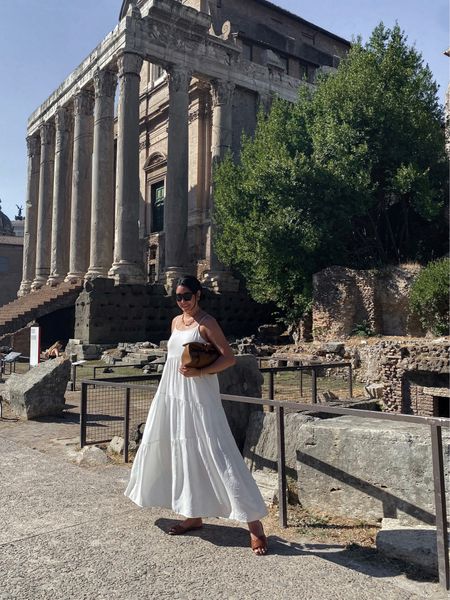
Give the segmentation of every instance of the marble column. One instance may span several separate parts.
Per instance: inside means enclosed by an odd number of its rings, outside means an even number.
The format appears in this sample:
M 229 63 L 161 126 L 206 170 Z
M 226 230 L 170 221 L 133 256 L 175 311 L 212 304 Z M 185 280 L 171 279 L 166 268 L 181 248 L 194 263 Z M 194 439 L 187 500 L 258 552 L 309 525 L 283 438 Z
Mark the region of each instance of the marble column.
M 84 277 L 89 265 L 90 236 L 92 173 L 93 108 L 94 104 L 94 94 L 89 90 L 81 90 L 74 96 L 74 134 L 73 157 L 70 233 L 69 270 L 65 280 L 75 282 L 80 280 Z
M 40 156 L 39 194 L 38 207 L 37 237 L 36 248 L 36 265 L 35 278 L 32 285 L 32 289 L 35 290 L 46 284 L 50 271 L 50 250 L 51 240 L 52 218 L 53 181 L 54 169 L 55 141 L 55 135 L 54 124 L 51 122 L 45 122 L 40 128 L 41 149 Z
M 169 85 L 169 114 L 167 160 L 166 197 L 164 205 L 165 259 L 166 281 L 166 289 L 171 290 L 176 280 L 183 272 L 188 262 L 187 226 L 188 214 L 188 123 L 189 89 L 192 73 L 179 66 L 167 66 Z
M 39 187 L 40 159 L 40 155 L 41 143 L 38 135 L 27 136 L 28 163 L 27 184 L 26 208 L 23 253 L 23 278 L 18 292 L 18 296 L 23 296 L 27 294 L 31 291 L 31 286 L 35 275 L 36 257 L 36 245 Z
M 212 170 L 223 159 L 227 151 L 232 149 L 232 107 L 235 84 L 229 81 L 215 80 L 211 82 L 212 106 L 211 158 Z M 219 261 L 214 250 L 214 240 L 215 236 L 214 225 L 212 221 L 214 210 L 214 196 L 213 175 L 211 175 L 210 204 L 210 223 L 206 247 L 206 257 L 209 268 L 204 275 L 205 282 L 215 289 L 233 291 L 237 289 L 238 283 L 223 266 Z
M 61 107 L 56 110 L 55 122 L 56 130 L 53 198 L 50 275 L 47 282 L 48 285 L 56 285 L 62 282 L 68 270 L 69 261 L 70 201 L 72 165 L 72 113 L 67 107 Z
M 90 245 L 90 265 L 85 277 L 91 279 L 98 277 L 107 277 L 108 271 L 112 263 L 113 253 L 114 203 L 114 100 L 117 81 L 116 73 L 108 70 L 97 71 L 94 77 L 95 96 L 94 115 L 92 172 L 91 240 Z
M 118 283 L 144 283 L 143 257 L 141 255 L 139 243 L 139 224 L 140 192 L 139 169 L 139 96 L 140 74 L 143 61 L 141 57 L 132 53 L 124 53 L 118 57 L 119 90 L 116 189 L 115 235 L 114 248 L 114 261 L 108 275 Z

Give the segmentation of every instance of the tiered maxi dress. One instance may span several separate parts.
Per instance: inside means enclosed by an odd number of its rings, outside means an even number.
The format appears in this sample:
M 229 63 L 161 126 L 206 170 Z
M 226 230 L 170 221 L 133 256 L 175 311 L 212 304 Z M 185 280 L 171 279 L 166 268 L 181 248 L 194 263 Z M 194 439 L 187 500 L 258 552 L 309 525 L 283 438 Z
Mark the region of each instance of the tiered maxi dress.
M 161 380 L 150 409 L 139 449 L 135 458 L 125 495 L 141 507 L 166 507 L 185 517 L 222 517 L 244 522 L 251 522 L 262 518 L 268 513 L 260 492 L 237 447 L 229 426 L 221 402 L 217 375 L 205 375 L 201 377 L 184 377 L 178 370 L 184 343 L 196 341 L 205 342 L 197 327 L 179 331 L 175 326 L 168 342 L 168 354 Z

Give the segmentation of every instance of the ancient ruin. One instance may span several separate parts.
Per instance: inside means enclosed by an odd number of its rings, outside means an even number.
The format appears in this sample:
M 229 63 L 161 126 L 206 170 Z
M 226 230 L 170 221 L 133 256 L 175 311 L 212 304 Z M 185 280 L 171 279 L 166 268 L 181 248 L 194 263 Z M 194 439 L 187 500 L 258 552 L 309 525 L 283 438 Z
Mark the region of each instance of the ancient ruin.
M 213 250 L 214 232 L 211 222 L 213 202 L 211 168 L 229 149 L 238 154 L 242 132 L 251 133 L 255 127 L 257 110 L 268 108 L 274 95 L 294 101 L 299 85 L 311 85 L 318 70 L 333 69 L 348 49 L 350 43 L 266 1 L 251 0 L 244 5 L 234 0 L 219 2 L 208 0 L 142 0 L 123 2 L 118 25 L 42 105 L 31 116 L 28 123 L 28 191 L 26 207 L 23 276 L 18 295 L 25 295 L 46 285 L 108 277 L 118 284 L 163 283 L 169 292 L 174 280 L 185 270 L 196 273 L 216 291 L 236 291 L 239 283 L 221 266 Z

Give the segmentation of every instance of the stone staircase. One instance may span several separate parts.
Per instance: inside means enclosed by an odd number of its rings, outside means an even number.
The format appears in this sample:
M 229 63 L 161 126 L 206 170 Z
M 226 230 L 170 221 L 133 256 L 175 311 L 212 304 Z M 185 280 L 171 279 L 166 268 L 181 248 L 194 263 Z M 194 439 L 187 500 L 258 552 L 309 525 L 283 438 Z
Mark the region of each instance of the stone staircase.
M 64 282 L 55 286 L 44 286 L 40 289 L 0 307 L 0 341 L 3 336 L 13 333 L 24 327 L 31 322 L 56 310 L 74 305 L 77 298 L 83 287 L 81 283 L 74 283 Z

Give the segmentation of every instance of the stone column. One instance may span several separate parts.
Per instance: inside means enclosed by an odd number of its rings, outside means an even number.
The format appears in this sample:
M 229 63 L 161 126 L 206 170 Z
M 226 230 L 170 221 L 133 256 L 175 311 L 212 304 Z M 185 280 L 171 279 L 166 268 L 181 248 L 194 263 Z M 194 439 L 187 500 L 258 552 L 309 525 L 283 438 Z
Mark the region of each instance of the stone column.
M 212 122 L 211 155 L 212 171 L 224 157 L 226 153 L 232 146 L 232 106 L 235 84 L 229 81 L 222 81 L 216 80 L 211 82 L 212 104 Z M 204 281 L 217 290 L 235 291 L 238 287 L 238 283 L 219 261 L 213 247 L 215 235 L 214 228 L 212 221 L 214 209 L 214 196 L 213 175 L 211 175 L 210 204 L 210 223 L 206 247 L 206 257 L 209 268 L 204 275 Z
M 81 90 L 74 96 L 74 134 L 71 213 L 69 272 L 64 280 L 75 282 L 83 278 L 88 268 L 89 264 L 91 205 L 92 175 L 92 152 L 94 95 L 90 90 Z
M 68 270 L 69 256 L 69 231 L 71 179 L 72 167 L 72 116 L 70 110 L 65 107 L 59 107 L 56 112 L 55 122 L 56 128 L 54 177 L 52 223 L 50 276 L 47 281 L 48 285 L 56 285 L 62 282 Z
M 36 245 L 37 223 L 39 191 L 40 153 L 40 140 L 38 135 L 34 135 L 27 137 L 28 161 L 27 186 L 26 208 L 23 253 L 23 278 L 18 293 L 18 297 L 28 294 L 31 290 L 31 286 L 35 275 L 36 259 Z
M 98 70 L 94 77 L 95 95 L 93 145 L 92 174 L 91 240 L 90 245 L 90 265 L 85 277 L 91 279 L 98 277 L 106 277 L 112 262 L 113 252 L 114 204 L 114 134 L 113 130 L 114 120 L 114 100 L 117 81 L 116 74 L 110 70 Z
M 262 109 L 262 110 L 266 115 L 270 112 L 275 98 L 274 94 L 270 93 L 258 93 L 258 107 Z
M 181 275 L 188 262 L 187 227 L 188 211 L 188 123 L 189 89 L 192 73 L 179 66 L 167 66 L 169 85 L 169 112 L 167 162 L 166 195 L 164 206 L 165 260 L 166 278 L 166 289 L 171 290 L 177 278 Z
M 55 146 L 54 125 L 51 121 L 41 125 L 40 130 L 41 147 L 40 160 L 39 192 L 38 209 L 36 256 L 36 267 L 35 278 L 32 285 L 33 290 L 40 289 L 46 282 L 50 272 L 50 251 L 52 220 L 52 205 L 54 164 Z
M 139 216 L 140 192 L 139 169 L 139 95 L 140 73 L 143 62 L 141 57 L 132 53 L 123 53 L 118 59 L 119 89 L 116 194 L 114 261 L 108 275 L 118 283 L 144 283 L 143 258 L 140 253 L 139 240 Z

